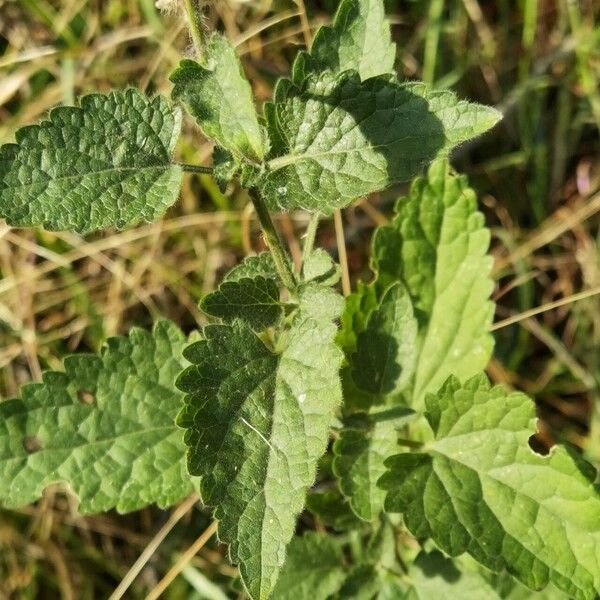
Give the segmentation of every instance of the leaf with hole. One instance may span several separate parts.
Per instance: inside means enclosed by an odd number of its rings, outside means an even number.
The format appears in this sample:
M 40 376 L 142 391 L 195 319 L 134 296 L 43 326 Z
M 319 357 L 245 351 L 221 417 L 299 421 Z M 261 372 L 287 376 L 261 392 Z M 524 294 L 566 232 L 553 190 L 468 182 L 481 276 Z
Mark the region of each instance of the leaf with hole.
M 115 508 L 120 512 L 133 511 L 154 503 L 164 508 L 175 504 L 193 491 L 192 481 L 186 471 L 183 431 L 175 425 L 175 418 L 181 406 L 183 394 L 174 387 L 175 377 L 187 363 L 181 355 L 187 340 L 174 325 L 161 320 L 151 332 L 133 328 L 127 337 L 110 338 L 99 356 L 84 354 L 70 356 L 64 359 L 65 372 L 45 372 L 42 383 L 28 384 L 22 388 L 21 398 L 0 403 L 0 504 L 7 507 L 19 507 L 37 500 L 48 485 L 65 482 L 79 499 L 79 510 L 83 513 L 106 511 Z
M 554 447 L 547 457 L 534 454 L 527 441 L 535 431 L 535 404 L 523 393 L 508 393 L 500 387 L 491 387 L 485 375 L 478 375 L 463 384 L 451 377 L 438 393 L 427 397 L 425 415 L 436 437 L 417 452 L 399 454 L 387 460 L 389 470 L 379 483 L 388 492 L 385 505 L 387 511 L 403 513 L 407 527 L 417 539 L 432 538 L 442 550 L 454 557 L 466 552 L 487 567 L 496 571 L 506 570 L 530 588 L 538 590 L 551 583 L 576 599 L 593 600 L 600 591 L 600 492 L 595 482 L 597 473 L 593 467 L 568 447 Z

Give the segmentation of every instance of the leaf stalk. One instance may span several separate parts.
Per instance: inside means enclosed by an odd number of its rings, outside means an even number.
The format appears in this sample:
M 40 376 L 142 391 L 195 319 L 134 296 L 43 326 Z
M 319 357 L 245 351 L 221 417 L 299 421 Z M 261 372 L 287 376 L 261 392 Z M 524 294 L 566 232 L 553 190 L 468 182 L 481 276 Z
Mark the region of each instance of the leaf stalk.
M 249 194 L 262 229 L 265 239 L 273 258 L 278 273 L 285 287 L 289 290 L 295 289 L 296 285 L 296 279 L 292 270 L 288 257 L 270 214 L 263 200 L 257 190 L 249 190 Z
M 320 217 L 321 216 L 318 212 L 312 215 L 306 230 L 302 256 L 302 264 L 304 265 L 310 256 L 313 250 L 315 243 Z
M 212 167 L 197 165 L 193 165 L 185 163 L 179 163 L 179 165 L 183 170 L 185 172 L 193 173 L 210 174 L 214 172 Z

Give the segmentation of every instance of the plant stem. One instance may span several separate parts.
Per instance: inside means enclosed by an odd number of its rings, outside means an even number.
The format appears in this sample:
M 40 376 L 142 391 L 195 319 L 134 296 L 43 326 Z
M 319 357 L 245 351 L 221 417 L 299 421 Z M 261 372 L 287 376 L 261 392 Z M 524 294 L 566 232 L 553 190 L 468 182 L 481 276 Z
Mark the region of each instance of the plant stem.
M 290 264 L 289 259 L 266 206 L 257 190 L 249 190 L 249 194 L 262 229 L 264 237 L 271 252 L 278 273 L 285 287 L 289 290 L 294 290 L 296 286 L 296 280 Z
M 398 419 L 406 419 L 415 413 L 411 410 L 403 407 L 398 406 L 393 408 L 380 410 L 376 412 L 370 414 L 370 419 L 375 422 L 381 422 L 393 420 Z
M 421 448 L 425 445 L 421 442 L 415 441 L 409 439 L 401 438 L 397 440 L 398 445 L 417 449 Z
M 198 62 L 202 63 L 205 59 L 205 39 L 202 21 L 202 17 L 201 0 L 184 0 L 184 4 L 188 19 L 188 24 L 191 37 L 198 56 Z
M 313 214 L 309 223 L 306 230 L 304 243 L 302 257 L 302 264 L 304 265 L 312 252 L 314 247 L 317 232 L 320 218 L 320 214 L 317 213 Z
M 182 167 L 183 171 L 192 173 L 213 174 L 213 167 L 194 165 L 183 163 L 178 163 L 180 167 Z

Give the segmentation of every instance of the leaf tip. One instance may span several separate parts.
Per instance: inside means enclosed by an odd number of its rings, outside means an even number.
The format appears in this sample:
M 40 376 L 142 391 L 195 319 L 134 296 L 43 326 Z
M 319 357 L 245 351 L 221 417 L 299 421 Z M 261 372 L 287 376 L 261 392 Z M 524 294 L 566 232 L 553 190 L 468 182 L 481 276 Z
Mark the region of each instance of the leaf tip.
M 474 107 L 477 112 L 477 119 L 473 126 L 475 136 L 482 135 L 493 128 L 502 120 L 503 116 L 502 112 L 490 106 L 479 104 L 475 104 Z

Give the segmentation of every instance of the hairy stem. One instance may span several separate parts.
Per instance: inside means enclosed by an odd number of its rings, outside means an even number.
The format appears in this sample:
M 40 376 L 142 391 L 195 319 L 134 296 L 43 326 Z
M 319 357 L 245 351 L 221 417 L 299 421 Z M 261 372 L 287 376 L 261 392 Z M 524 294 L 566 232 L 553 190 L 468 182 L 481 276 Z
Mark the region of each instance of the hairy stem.
M 188 20 L 188 24 L 191 37 L 198 56 L 198 62 L 202 63 L 205 58 L 205 37 L 202 22 L 202 13 L 201 0 L 184 0 L 184 4 Z
M 370 413 L 370 419 L 375 422 L 381 422 L 393 420 L 398 419 L 404 419 L 412 414 L 412 410 L 399 406 L 391 408 L 380 410 L 379 411 Z
M 316 234 L 318 229 L 320 214 L 317 213 L 313 214 L 309 223 L 306 230 L 303 249 L 302 258 L 302 264 L 304 265 L 312 252 L 315 244 Z
M 278 273 L 285 287 L 289 290 L 293 290 L 296 286 L 296 280 L 289 259 L 266 206 L 257 190 L 250 190 L 249 193 L 262 229 L 267 244 L 271 252 Z
M 182 168 L 184 172 L 194 173 L 211 174 L 213 173 L 213 168 L 207 166 L 193 165 L 185 163 L 178 163 L 181 168 Z

